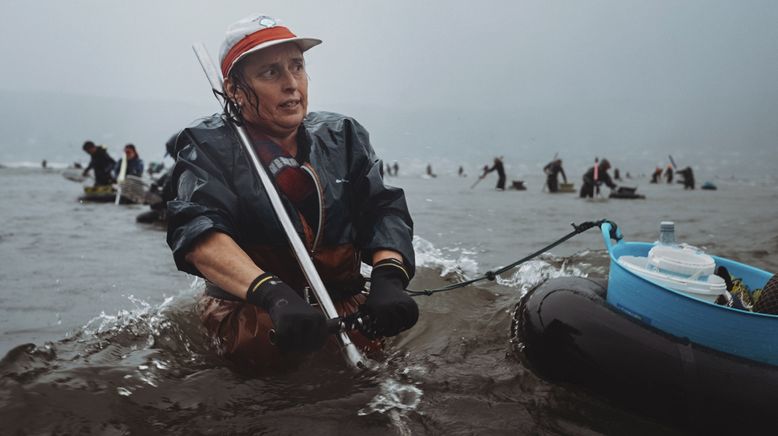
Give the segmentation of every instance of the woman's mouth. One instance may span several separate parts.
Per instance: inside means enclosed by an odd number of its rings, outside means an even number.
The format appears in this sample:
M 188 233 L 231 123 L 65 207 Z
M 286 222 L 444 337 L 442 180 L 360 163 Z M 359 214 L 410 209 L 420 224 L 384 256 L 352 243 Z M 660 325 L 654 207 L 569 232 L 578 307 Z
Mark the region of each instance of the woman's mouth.
M 300 100 L 287 100 L 278 106 L 284 109 L 293 109 L 295 108 L 301 103 Z

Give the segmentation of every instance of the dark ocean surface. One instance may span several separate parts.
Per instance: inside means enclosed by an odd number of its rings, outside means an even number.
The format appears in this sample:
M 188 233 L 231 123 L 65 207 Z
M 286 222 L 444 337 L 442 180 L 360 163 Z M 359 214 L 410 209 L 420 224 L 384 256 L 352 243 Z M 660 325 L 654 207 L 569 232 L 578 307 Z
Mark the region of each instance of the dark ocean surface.
M 683 431 L 575 387 L 545 381 L 520 362 L 509 342 L 511 311 L 523 293 L 546 277 L 567 275 L 607 277 L 608 261 L 599 232 L 591 230 L 491 282 L 429 297 L 418 297 L 422 315 L 416 327 L 391 341 L 377 373 L 354 374 L 339 356 L 320 355 L 291 373 L 268 375 L 245 373 L 219 357 L 201 328 L 193 307 L 203 282 L 176 270 L 160 226 L 137 224 L 134 217 L 147 207 L 78 203 L 83 185 L 63 179 L 62 171 L 33 168 L 0 168 L 0 287 L 0 434 L 577 434 L 670 434 Z M 388 179 L 405 190 L 415 223 L 418 272 L 410 288 L 419 289 L 441 286 L 513 262 L 571 231 L 570 223 L 609 217 L 620 225 L 627 240 L 655 241 L 661 220 L 675 220 L 677 240 L 699 246 L 712 254 L 727 257 L 773 272 L 778 271 L 778 186 L 765 177 L 713 179 L 718 191 L 684 191 L 680 185 L 651 185 L 646 178 L 623 181 L 648 197 L 644 200 L 582 201 L 576 195 L 542 193 L 542 174 L 525 178 L 527 191 L 496 191 L 494 174 L 471 189 L 475 177 L 460 178 L 446 173 L 430 180 L 414 174 Z M 579 186 L 580 176 L 572 170 L 569 178 Z

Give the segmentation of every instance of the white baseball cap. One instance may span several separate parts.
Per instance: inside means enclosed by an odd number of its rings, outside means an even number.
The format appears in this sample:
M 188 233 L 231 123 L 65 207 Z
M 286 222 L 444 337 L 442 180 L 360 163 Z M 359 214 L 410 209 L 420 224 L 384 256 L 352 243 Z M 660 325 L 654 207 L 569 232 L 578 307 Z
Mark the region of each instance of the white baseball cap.
M 261 14 L 255 14 L 244 18 L 230 25 L 226 32 L 225 39 L 221 46 L 219 56 L 222 73 L 224 77 L 228 77 L 229 73 L 237 62 L 249 54 L 268 47 L 288 42 L 295 42 L 303 52 L 321 43 L 320 39 L 299 37 L 290 31 L 287 27 L 280 25 L 280 20 Z

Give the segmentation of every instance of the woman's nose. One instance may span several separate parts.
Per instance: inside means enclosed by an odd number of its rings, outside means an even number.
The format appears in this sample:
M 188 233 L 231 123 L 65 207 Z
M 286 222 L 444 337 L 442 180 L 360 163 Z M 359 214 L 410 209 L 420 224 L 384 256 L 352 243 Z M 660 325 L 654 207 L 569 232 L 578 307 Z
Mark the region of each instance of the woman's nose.
M 293 91 L 297 89 L 299 85 L 299 78 L 295 75 L 293 71 L 286 69 L 283 73 L 283 87 L 285 91 Z

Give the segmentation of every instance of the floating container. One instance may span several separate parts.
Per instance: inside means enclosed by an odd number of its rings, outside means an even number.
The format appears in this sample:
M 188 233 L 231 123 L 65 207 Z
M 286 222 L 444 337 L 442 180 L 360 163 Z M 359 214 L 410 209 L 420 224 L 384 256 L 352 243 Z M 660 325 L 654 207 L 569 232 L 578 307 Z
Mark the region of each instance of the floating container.
M 721 283 L 712 271 L 708 257 L 713 260 L 713 268 L 721 266 L 726 268 L 732 276 L 739 277 L 749 289 L 763 288 L 773 274 L 726 258 L 686 252 L 667 256 L 662 251 L 656 252 L 651 265 L 650 253 L 656 244 L 619 240 L 614 243 L 610 236 L 611 225 L 606 223 L 601 226 L 603 238 L 611 260 L 606 299 L 608 304 L 632 318 L 671 335 L 735 356 L 772 365 L 778 365 L 778 315 L 751 312 L 712 303 L 721 293 Z M 679 270 L 692 275 L 685 276 L 675 273 Z

